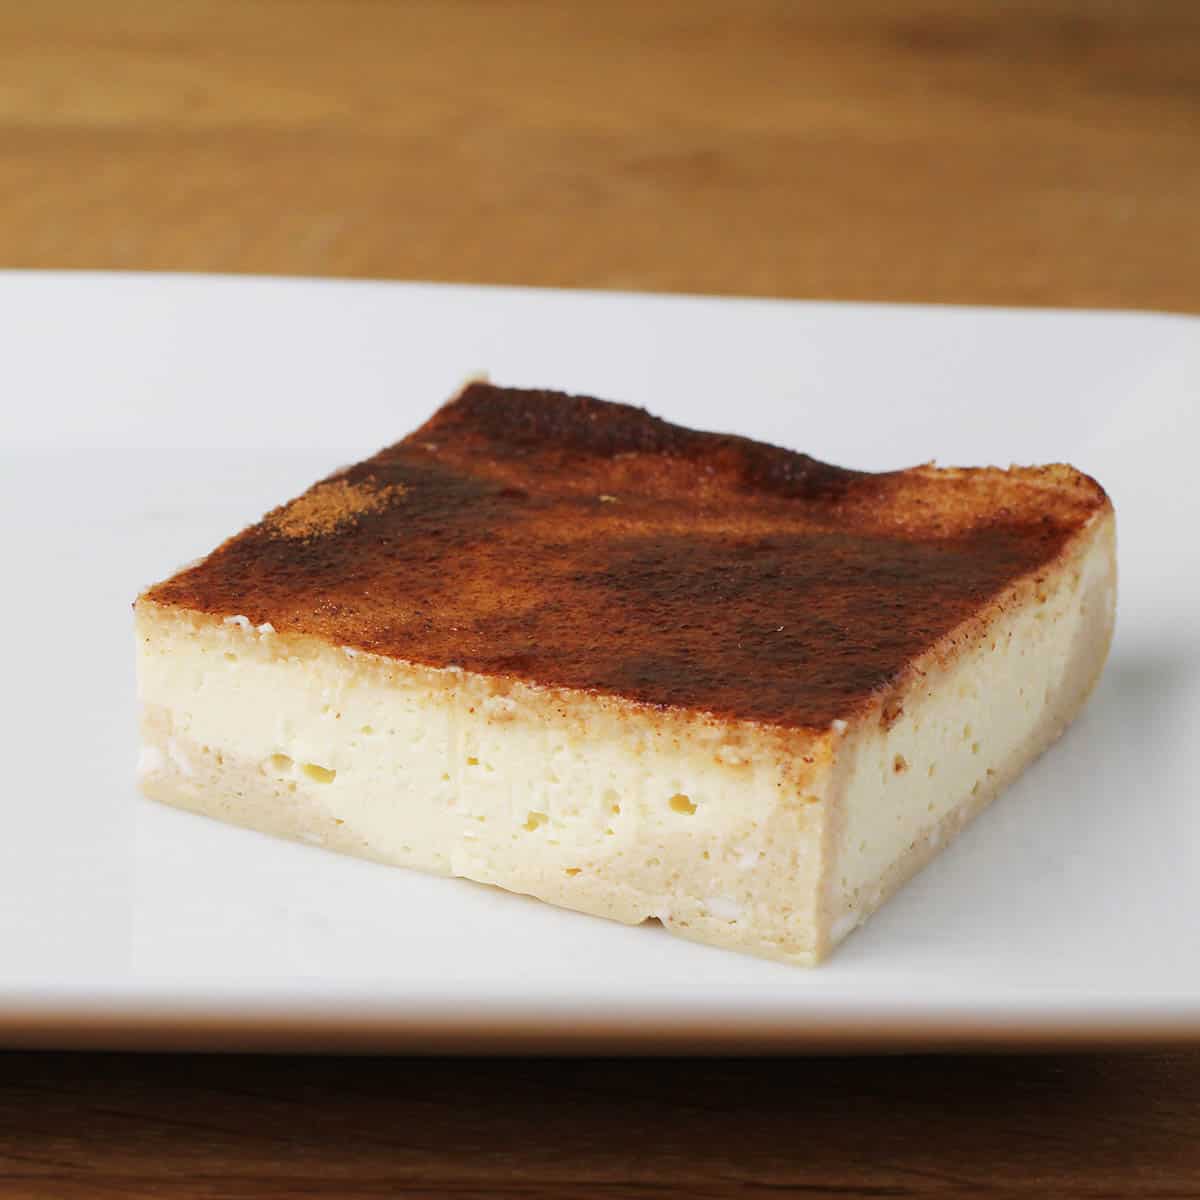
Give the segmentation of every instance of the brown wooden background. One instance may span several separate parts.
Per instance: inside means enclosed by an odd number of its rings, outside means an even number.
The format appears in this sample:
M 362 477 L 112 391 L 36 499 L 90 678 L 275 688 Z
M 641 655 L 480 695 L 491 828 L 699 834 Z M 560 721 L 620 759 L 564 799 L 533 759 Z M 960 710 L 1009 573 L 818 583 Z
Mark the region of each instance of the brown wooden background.
M 1200 6 L 1193 0 L 794 0 L 605 0 L 589 4 L 473 0 L 5 0 L 0 9 L 0 264 L 351 275 L 870 299 L 1200 308 Z
M 1200 309 L 1200 1 L 990 0 L 505 2 L 501 0 L 0 0 L 0 266 L 124 268 L 421 278 L 836 298 Z M 993 1195 L 1200 1196 L 1200 1051 L 1185 1049 L 1131 1055 L 633 1062 L 0 1055 L 0 1195 L 33 1197 L 474 1196 Z

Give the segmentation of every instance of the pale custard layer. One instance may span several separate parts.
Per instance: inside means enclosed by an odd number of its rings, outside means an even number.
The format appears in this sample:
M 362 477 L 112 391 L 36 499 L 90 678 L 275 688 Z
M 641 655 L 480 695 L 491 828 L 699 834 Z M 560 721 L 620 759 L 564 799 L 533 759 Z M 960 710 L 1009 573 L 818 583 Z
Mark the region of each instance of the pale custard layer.
M 815 963 L 865 918 L 1070 723 L 1100 673 L 1112 633 L 1115 589 L 1112 511 L 1099 515 L 1050 569 L 1016 583 L 988 609 L 913 664 L 902 687 L 816 732 L 658 709 L 613 697 L 401 662 L 251 625 L 236 613 L 218 618 L 142 599 L 136 607 L 139 685 L 143 709 L 142 787 L 153 798 L 214 817 L 379 861 L 473 879 L 630 924 L 654 917 L 680 936 L 796 963 Z

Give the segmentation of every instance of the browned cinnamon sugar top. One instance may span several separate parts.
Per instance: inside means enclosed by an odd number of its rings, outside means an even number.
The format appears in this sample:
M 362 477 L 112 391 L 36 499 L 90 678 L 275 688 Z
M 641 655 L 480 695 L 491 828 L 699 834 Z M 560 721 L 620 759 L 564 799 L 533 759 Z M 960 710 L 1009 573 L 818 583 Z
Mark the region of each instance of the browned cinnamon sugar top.
M 251 622 L 405 660 L 611 693 L 637 700 L 796 727 L 824 728 L 897 680 L 906 664 L 1019 577 L 1046 565 L 1107 499 L 1097 483 L 1066 467 L 861 474 L 747 439 L 687 430 L 627 406 L 553 393 L 473 384 L 405 440 L 327 480 L 146 594 L 153 601 L 216 615 L 245 614 Z
M 381 510 L 405 493 L 404 485 L 395 484 L 380 486 L 370 480 L 353 483 L 343 478 L 335 478 L 317 484 L 303 495 L 267 515 L 262 523 L 277 534 L 286 538 L 309 539 L 326 535 L 367 513 Z

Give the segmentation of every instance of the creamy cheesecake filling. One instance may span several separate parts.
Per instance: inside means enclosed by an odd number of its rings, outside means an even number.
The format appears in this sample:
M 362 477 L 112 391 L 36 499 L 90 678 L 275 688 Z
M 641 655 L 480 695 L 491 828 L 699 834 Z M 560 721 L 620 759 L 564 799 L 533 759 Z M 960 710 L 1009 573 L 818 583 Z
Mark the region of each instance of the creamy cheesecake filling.
M 492 883 L 578 910 L 631 923 L 655 917 L 679 933 L 806 962 L 812 957 L 826 809 L 820 795 L 827 768 L 794 769 L 794 755 L 781 756 L 778 737 L 750 739 L 744 730 L 706 721 L 657 719 L 621 704 L 521 685 L 500 686 L 483 677 L 396 663 L 255 629 L 239 619 L 214 620 L 146 606 L 139 610 L 139 684 L 144 707 L 142 787 L 156 798 L 227 820 L 382 861 Z
M 657 918 L 679 935 L 796 963 L 814 963 L 857 925 L 1070 723 L 1100 671 L 1111 635 L 1115 587 L 1112 521 L 1107 515 L 1076 540 L 1072 553 L 1037 580 L 1024 581 L 969 646 L 934 647 L 903 694 L 817 735 L 650 710 L 623 700 L 399 663 L 304 637 L 286 636 L 234 614 L 223 620 L 143 601 L 137 606 L 139 686 L 143 705 L 142 786 L 150 796 L 207 815 L 380 861 L 496 884 L 570 908 L 630 923 Z
M 845 783 L 839 806 L 836 869 L 830 878 L 830 940 L 835 944 L 875 910 L 888 895 L 936 852 L 941 839 L 952 834 L 1064 731 L 1093 688 L 1105 661 L 1114 624 L 1116 595 L 1114 522 L 1107 516 L 1077 543 L 1067 562 L 1026 586 L 1027 602 L 1011 606 L 983 632 L 970 652 L 953 658 L 947 668 L 931 662 L 893 710 L 884 704 L 878 721 L 864 723 L 842 749 L 841 773 Z

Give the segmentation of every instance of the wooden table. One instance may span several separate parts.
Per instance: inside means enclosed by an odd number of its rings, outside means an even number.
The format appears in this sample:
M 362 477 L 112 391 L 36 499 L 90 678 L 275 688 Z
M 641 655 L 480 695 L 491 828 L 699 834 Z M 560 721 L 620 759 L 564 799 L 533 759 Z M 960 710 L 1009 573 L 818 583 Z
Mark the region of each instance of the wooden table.
M 392 1197 L 652 1198 L 790 1195 L 852 1197 L 1182 1197 L 1200 1194 L 1200 1060 L 1192 1055 L 768 1060 L 569 1061 L 21 1056 L 0 1065 L 0 1195 L 67 1200 L 142 1197 Z
M 843 298 L 1200 309 L 1200 3 L 1174 2 L 867 0 L 841 4 L 694 0 L 579 4 L 239 0 L 41 0 L 0 6 L 0 264 L 400 277 Z M 657 1062 L 207 1058 L 26 1054 L 0 1056 L 0 1194 L 7 1196 L 637 1196 L 993 1194 L 1051 1196 L 1200 1195 L 1200 1052 L 1184 1049 L 1140 1055 Z
M 859 299 L 1200 309 L 1200 6 L 1193 0 L 974 0 L 604 0 L 594 4 L 359 0 L 16 0 L 0 8 L 0 262 L 7 266 L 125 268 L 394 277 Z

